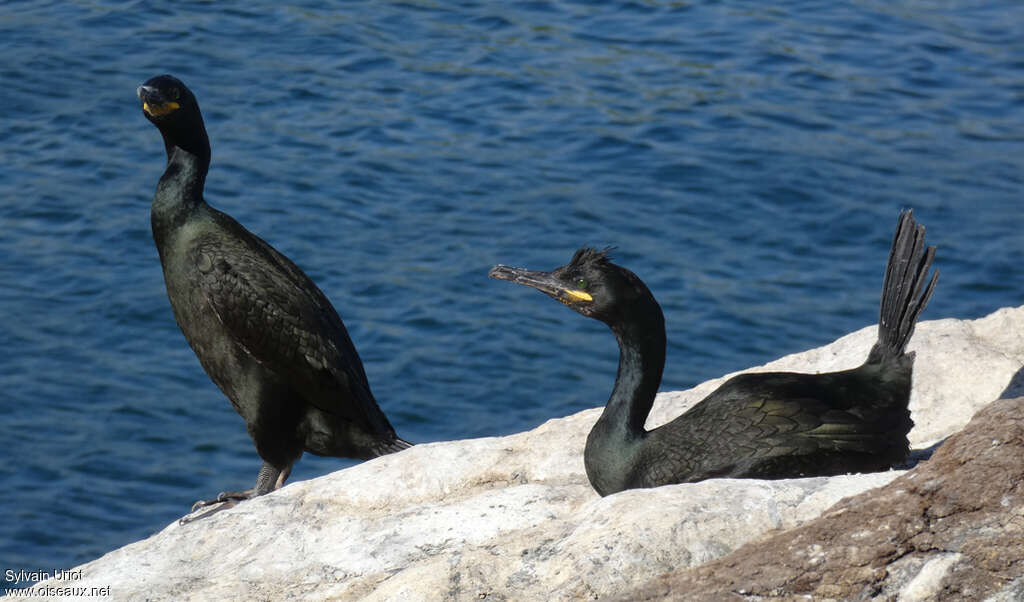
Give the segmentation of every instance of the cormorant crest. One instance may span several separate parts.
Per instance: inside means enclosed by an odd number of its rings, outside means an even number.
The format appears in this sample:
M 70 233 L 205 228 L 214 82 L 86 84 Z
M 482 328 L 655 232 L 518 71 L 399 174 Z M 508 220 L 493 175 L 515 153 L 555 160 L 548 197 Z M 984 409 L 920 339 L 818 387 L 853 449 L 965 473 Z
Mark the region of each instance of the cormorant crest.
M 588 264 L 592 264 L 596 266 L 605 267 L 611 264 L 611 258 L 608 254 L 616 248 L 614 247 L 606 247 L 600 250 L 589 247 L 582 247 L 577 250 L 569 263 L 566 267 L 567 269 L 580 268 Z

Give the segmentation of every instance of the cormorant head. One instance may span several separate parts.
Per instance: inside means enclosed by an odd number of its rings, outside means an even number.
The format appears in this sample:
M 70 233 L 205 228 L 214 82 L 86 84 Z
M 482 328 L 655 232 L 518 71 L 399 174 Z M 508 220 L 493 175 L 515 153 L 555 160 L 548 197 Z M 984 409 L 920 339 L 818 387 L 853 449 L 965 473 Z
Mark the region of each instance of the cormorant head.
M 163 124 L 171 122 L 193 112 L 197 112 L 198 108 L 193 94 L 181 81 L 170 75 L 159 75 L 148 80 L 137 89 L 137 94 L 142 104 L 142 110 L 147 118 L 159 127 Z
M 611 262 L 608 256 L 608 249 L 579 248 L 568 264 L 548 272 L 533 271 L 501 265 L 496 266 L 489 271 L 490 277 L 526 285 L 541 291 L 585 316 L 603 321 L 614 329 L 624 323 L 649 318 L 662 318 L 660 308 L 647 287 L 633 272 Z
M 137 89 L 137 96 L 141 102 L 144 116 L 162 132 L 170 154 L 171 146 L 178 146 L 194 152 L 201 153 L 204 145 L 208 154 L 208 142 L 202 117 L 195 96 L 180 80 L 170 75 L 159 75 L 148 80 Z

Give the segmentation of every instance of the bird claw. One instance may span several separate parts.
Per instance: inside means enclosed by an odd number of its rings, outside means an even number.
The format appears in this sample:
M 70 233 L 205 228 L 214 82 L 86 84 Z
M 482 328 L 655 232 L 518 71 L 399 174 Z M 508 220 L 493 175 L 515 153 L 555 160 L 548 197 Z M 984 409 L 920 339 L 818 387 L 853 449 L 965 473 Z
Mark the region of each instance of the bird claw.
M 191 508 L 188 515 L 183 517 L 178 521 L 181 525 L 196 521 L 235 506 L 240 502 L 252 498 L 252 490 L 247 491 L 231 492 L 221 492 L 215 499 L 209 500 L 200 500 L 194 503 Z M 190 516 L 199 509 L 217 505 L 221 504 L 220 506 L 196 516 Z
M 194 503 L 190 509 L 190 513 L 195 511 L 200 508 L 226 502 L 233 501 L 236 503 L 243 500 L 251 498 L 251 491 L 244 491 L 242 492 L 221 492 L 215 499 L 209 500 L 200 500 Z

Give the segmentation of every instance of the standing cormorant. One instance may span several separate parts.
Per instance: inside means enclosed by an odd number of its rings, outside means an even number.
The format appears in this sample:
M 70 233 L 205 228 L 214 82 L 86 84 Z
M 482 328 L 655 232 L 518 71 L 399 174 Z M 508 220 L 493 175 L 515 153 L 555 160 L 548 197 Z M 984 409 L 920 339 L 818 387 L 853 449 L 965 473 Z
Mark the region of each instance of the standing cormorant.
M 914 354 L 904 352 L 918 317 L 931 296 L 938 272 L 924 285 L 936 248 L 924 246 L 924 231 L 908 211 L 900 214 L 883 285 L 878 339 L 864 364 L 852 370 L 819 374 L 775 372 L 741 374 L 730 379 L 680 417 L 648 432 L 644 426 L 662 378 L 666 341 L 662 310 L 644 283 L 630 271 L 611 262 L 604 251 L 578 249 L 569 264 L 546 273 L 499 265 L 492 269 L 489 276 L 534 287 L 585 316 L 605 322 L 617 337 L 620 353 L 618 372 L 611 398 L 588 436 L 584 456 L 586 472 L 593 487 L 602 496 L 628 489 L 697 481 L 718 477 L 771 479 L 885 470 L 906 458 L 909 450 L 907 434 L 913 425 L 908 408 Z
M 161 131 L 167 154 L 167 167 L 157 186 L 151 213 L 153 235 L 162 265 L 168 296 L 178 324 L 205 371 L 243 418 L 263 463 L 253 490 L 223 493 L 214 500 L 197 502 L 196 506 L 249 499 L 280 488 L 304 451 L 323 456 L 367 459 L 405 449 L 411 444 L 398 437 L 371 392 L 361 361 L 340 317 L 320 289 L 294 263 L 229 216 L 205 203 L 203 192 L 211 156 L 210 145 L 198 104 L 192 92 L 177 78 L 165 74 L 146 81 L 137 91 L 145 117 Z

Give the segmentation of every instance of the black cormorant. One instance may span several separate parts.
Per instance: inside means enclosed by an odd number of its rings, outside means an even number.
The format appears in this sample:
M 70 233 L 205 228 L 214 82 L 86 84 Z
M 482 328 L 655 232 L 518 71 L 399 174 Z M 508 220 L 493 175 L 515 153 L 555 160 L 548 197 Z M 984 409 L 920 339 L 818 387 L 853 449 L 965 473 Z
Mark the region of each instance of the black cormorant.
M 368 459 L 410 447 L 395 432 L 373 396 L 360 359 L 340 317 L 320 289 L 294 263 L 229 216 L 205 203 L 203 192 L 212 153 L 201 113 L 193 93 L 177 78 L 163 74 L 147 81 L 136 91 L 146 117 L 162 133 L 168 160 L 151 205 L 152 232 L 162 265 L 168 296 L 178 324 L 205 371 L 243 418 L 263 464 L 253 490 L 226 493 L 196 506 L 253 498 L 281 487 L 304 450 L 317 455 Z
M 924 285 L 936 248 L 924 246 L 924 228 L 915 224 L 910 211 L 900 214 L 883 285 L 878 339 L 864 364 L 852 370 L 819 374 L 774 372 L 741 374 L 730 379 L 687 412 L 666 424 L 647 432 L 644 426 L 662 378 L 666 341 L 662 310 L 644 283 L 630 271 L 611 262 L 604 251 L 578 249 L 569 264 L 546 273 L 499 265 L 492 269 L 489 276 L 534 287 L 584 315 L 608 324 L 618 341 L 620 354 L 617 378 L 607 406 L 588 436 L 584 456 L 586 471 L 593 488 L 602 496 L 628 489 L 697 481 L 717 477 L 770 479 L 885 470 L 906 458 L 909 450 L 907 434 L 913 425 L 908 408 L 914 353 L 903 353 L 918 317 L 932 294 L 938 272 Z

